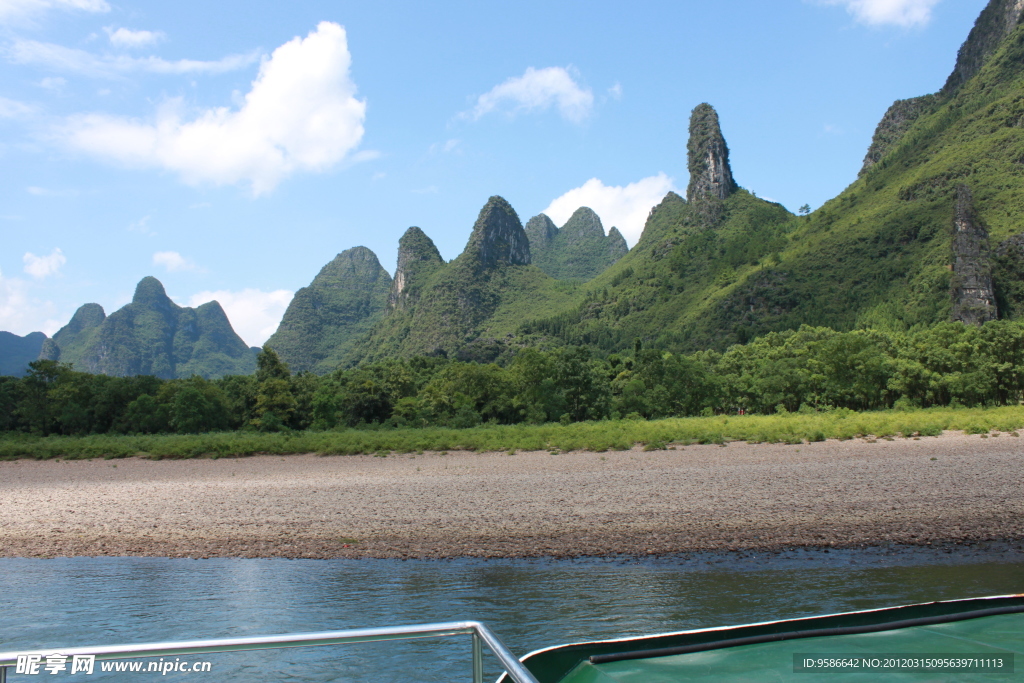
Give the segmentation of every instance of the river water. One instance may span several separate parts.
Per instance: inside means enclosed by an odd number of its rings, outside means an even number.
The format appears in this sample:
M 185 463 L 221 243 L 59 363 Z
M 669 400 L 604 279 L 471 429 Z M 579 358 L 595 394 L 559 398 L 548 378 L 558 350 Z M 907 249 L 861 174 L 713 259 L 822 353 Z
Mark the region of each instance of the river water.
M 927 601 L 1024 592 L 1024 552 L 996 545 L 983 548 L 834 550 L 830 552 L 797 550 L 771 555 L 702 554 L 652 559 L 620 558 L 572 560 L 461 560 L 449 561 L 103 558 L 0 559 L 0 651 L 63 646 L 96 645 L 258 635 L 472 619 L 483 621 L 518 655 L 554 644 L 752 622 Z M 469 636 L 460 638 L 211 655 L 212 673 L 113 674 L 12 676 L 8 680 L 166 680 L 346 682 L 420 681 L 426 683 L 471 680 Z M 487 655 L 488 681 L 501 671 Z

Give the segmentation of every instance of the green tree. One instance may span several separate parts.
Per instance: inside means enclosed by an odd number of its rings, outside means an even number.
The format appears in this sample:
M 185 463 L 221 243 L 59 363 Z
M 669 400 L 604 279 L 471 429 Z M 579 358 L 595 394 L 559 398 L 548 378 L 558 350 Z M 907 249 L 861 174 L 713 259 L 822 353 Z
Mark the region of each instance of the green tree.
M 162 404 L 153 396 L 146 393 L 137 398 L 128 405 L 120 422 L 120 430 L 127 433 L 148 434 L 170 431 L 170 418 L 168 406 Z
M 610 394 L 606 376 L 607 372 L 603 372 L 602 363 L 591 359 L 590 348 L 580 346 L 560 350 L 556 353 L 554 367 L 555 385 L 562 395 L 565 402 L 566 413 L 571 421 L 579 421 L 600 419 L 608 415 Z
M 57 430 L 55 410 L 50 400 L 49 391 L 56 386 L 61 376 L 72 371 L 69 366 L 50 360 L 38 360 L 29 363 L 29 371 L 21 382 L 22 394 L 18 409 L 19 416 L 28 431 L 45 436 Z
M 287 365 L 282 361 L 269 345 L 265 345 L 257 358 L 257 369 L 255 377 L 257 386 L 255 404 L 253 408 L 253 425 L 264 431 L 276 431 L 290 422 L 297 408 L 297 404 L 291 387 L 291 374 Z
M 169 384 L 176 389 L 169 404 L 170 426 L 179 433 L 198 433 L 226 429 L 228 422 L 227 399 L 216 385 L 198 376 L 194 376 L 186 380 L 177 381 Z

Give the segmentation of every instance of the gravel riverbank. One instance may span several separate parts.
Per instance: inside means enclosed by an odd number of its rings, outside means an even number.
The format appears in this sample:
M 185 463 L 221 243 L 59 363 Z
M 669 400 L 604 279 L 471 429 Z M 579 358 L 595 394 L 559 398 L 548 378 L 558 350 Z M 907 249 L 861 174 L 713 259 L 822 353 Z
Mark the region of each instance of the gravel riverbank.
M 31 557 L 121 555 L 208 557 L 502 557 L 646 554 L 817 546 L 968 543 L 996 540 L 1024 543 L 1024 439 L 1005 434 L 990 438 L 951 433 L 933 438 L 813 443 L 796 446 L 740 443 L 694 446 L 663 451 L 581 452 L 462 453 L 378 456 L 258 456 L 239 459 L 43 461 L 0 461 L 0 556 Z

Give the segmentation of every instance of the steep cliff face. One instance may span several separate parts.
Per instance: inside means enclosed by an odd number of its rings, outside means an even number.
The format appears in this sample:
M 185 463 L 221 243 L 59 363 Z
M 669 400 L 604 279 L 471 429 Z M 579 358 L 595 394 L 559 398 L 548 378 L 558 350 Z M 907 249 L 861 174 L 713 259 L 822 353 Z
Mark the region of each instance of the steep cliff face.
M 71 363 L 76 370 L 116 376 L 153 375 L 166 379 L 198 375 L 211 378 L 232 374 L 250 374 L 255 368 L 254 355 L 233 330 L 219 302 L 209 302 L 195 309 L 177 306 L 169 298 L 157 278 L 145 277 L 137 286 L 132 302 L 106 318 L 99 304 L 87 304 L 78 310 L 70 323 L 59 331 L 41 352 L 41 357 Z
M 354 344 L 383 316 L 392 287 L 392 278 L 381 266 L 376 255 L 365 247 L 360 246 L 342 252 L 323 268 L 309 286 L 299 290 L 286 310 L 278 329 L 267 342 L 294 371 L 309 371 L 325 373 L 335 369 Z
M 424 280 L 439 267 L 444 265 L 444 261 L 432 240 L 418 227 L 410 227 L 400 239 L 396 270 L 388 300 L 389 309 L 405 308 L 411 298 L 415 297 Z
M 990 260 L 989 239 L 987 231 L 974 211 L 972 194 L 966 185 L 958 185 L 954 214 L 952 247 L 953 259 L 953 277 L 951 281 L 952 320 L 977 325 L 998 318 Z
M 492 196 L 481 210 L 466 248 L 459 258 L 465 261 L 472 261 L 479 269 L 490 269 L 503 265 L 527 265 L 531 263 L 530 244 L 518 215 L 508 202 L 500 196 Z
M 526 231 L 530 241 L 531 261 L 547 274 L 557 279 L 578 279 L 591 280 L 628 252 L 628 246 L 619 231 L 614 226 L 606 237 L 600 218 L 589 207 L 580 207 L 561 229 L 557 228 L 548 216 L 541 214 L 527 222 Z
M 897 143 L 922 114 L 933 111 L 938 99 L 935 95 L 926 95 L 920 97 L 897 101 L 890 107 L 877 127 L 873 137 L 871 145 L 866 155 L 859 175 L 862 175 L 883 158 Z
M 953 94 L 980 71 L 984 64 L 998 49 L 1003 40 L 1019 25 L 1024 15 L 1024 0 L 991 0 L 981 13 L 967 39 L 958 52 L 955 68 L 941 91 L 944 96 Z
M 737 189 L 732 173 L 729 161 L 729 151 L 722 133 L 717 112 L 710 104 L 704 103 L 697 106 L 692 112 L 689 126 L 688 159 L 690 178 L 687 194 L 687 200 L 692 202 L 707 199 L 725 200 Z

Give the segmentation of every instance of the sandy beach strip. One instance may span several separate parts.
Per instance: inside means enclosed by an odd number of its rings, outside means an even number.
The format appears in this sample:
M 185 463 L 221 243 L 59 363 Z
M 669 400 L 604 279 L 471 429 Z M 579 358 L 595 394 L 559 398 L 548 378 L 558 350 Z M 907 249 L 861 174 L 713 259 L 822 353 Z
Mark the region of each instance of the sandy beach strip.
M 955 433 L 934 438 L 814 443 L 796 446 L 736 443 L 646 452 L 473 453 L 373 456 L 263 456 L 224 459 L 166 460 L 0 461 L 0 557 L 100 556 L 386 558 L 507 557 L 646 554 L 815 546 L 970 543 L 992 540 L 1024 542 L 1024 439 L 1005 434 L 987 439 Z

